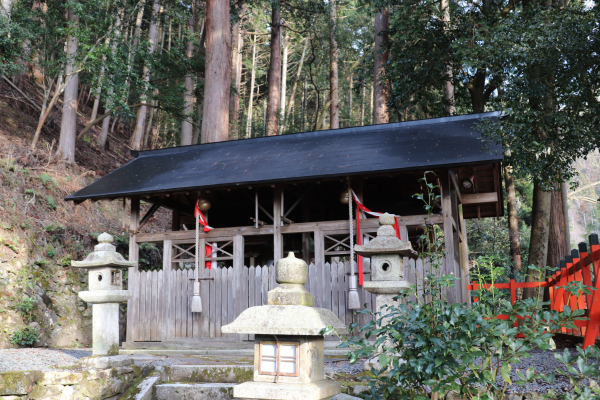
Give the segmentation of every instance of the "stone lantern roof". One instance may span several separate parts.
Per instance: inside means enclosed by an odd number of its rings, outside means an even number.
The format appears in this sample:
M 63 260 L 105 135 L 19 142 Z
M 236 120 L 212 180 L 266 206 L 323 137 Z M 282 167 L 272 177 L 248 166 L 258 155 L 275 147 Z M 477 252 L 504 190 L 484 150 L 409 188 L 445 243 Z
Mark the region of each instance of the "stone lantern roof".
M 98 240 L 99 244 L 94 247 L 94 251 L 89 254 L 84 261 L 72 261 L 71 266 L 78 268 L 90 268 L 99 267 L 128 268 L 137 266 L 137 261 L 126 261 L 120 253 L 116 252 L 116 247 L 112 245 L 113 237 L 106 232 L 99 235 Z
M 252 334 L 283 335 L 320 336 L 323 329 L 332 326 L 338 334 L 348 334 L 348 329 L 337 317 L 333 312 L 327 309 L 313 307 L 312 295 L 304 289 L 304 284 L 307 280 L 308 267 L 304 261 L 296 258 L 291 251 L 287 257 L 278 261 L 276 267 L 276 280 L 280 286 L 268 292 L 268 305 L 251 307 L 242 312 L 235 321 L 228 325 L 222 327 L 222 333 Z
M 413 250 L 410 242 L 405 242 L 397 238 L 395 229 L 393 227 L 395 220 L 394 216 L 386 213 L 379 217 L 379 221 L 380 227 L 377 231 L 377 237 L 371 240 L 365 245 L 355 245 L 354 251 L 359 255 L 368 257 L 372 255 L 391 254 L 396 254 L 402 257 L 409 257 L 416 260 L 418 257 L 417 252 Z

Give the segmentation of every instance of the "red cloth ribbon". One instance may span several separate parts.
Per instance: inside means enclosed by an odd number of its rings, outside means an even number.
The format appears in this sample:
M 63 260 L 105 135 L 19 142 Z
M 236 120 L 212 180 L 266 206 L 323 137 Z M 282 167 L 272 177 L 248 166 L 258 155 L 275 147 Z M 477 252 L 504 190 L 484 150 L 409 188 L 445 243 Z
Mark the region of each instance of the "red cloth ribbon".
M 208 232 L 213 228 L 209 226 L 205 217 L 201 211 L 199 207 L 199 198 L 195 205 L 194 216 L 198 221 L 200 225 L 202 225 L 203 232 Z M 205 257 L 210 255 L 213 251 L 212 245 L 208 244 L 205 247 Z M 205 267 L 211 270 L 211 265 L 212 261 L 205 261 Z
M 356 217 L 356 224 L 357 244 L 360 245 L 362 244 L 362 237 L 360 229 L 360 211 L 362 211 L 373 216 L 378 217 L 384 214 L 380 212 L 374 212 L 367 208 L 361 203 L 356 195 L 352 189 L 351 189 L 354 200 L 357 204 Z M 363 257 L 358 255 L 358 275 L 359 285 L 362 286 L 363 284 Z M 394 223 L 393 227 L 396 232 L 396 237 L 401 240 L 398 218 L 398 216 L 392 214 L 394 217 Z

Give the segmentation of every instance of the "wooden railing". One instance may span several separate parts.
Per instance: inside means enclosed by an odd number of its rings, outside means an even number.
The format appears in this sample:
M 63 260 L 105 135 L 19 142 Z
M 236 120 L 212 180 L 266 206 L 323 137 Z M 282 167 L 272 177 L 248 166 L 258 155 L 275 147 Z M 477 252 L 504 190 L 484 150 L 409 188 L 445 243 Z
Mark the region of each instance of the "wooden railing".
M 586 242 L 580 242 L 578 250 L 573 249 L 570 256 L 566 257 L 556 265 L 554 270 L 549 271 L 545 281 L 541 282 L 516 282 L 511 278 L 509 283 L 501 283 L 480 285 L 475 282 L 466 286 L 468 290 L 477 290 L 481 288 L 510 289 L 511 303 L 515 304 L 517 298 L 516 289 L 543 287 L 548 288 L 552 310 L 561 312 L 566 304 L 572 310 L 583 310 L 586 320 L 575 321 L 576 329 L 562 329 L 562 333 L 584 337 L 583 345 L 584 349 L 593 344 L 600 338 L 600 245 L 598 235 L 593 233 L 589 238 L 589 250 Z M 587 286 L 595 288 L 590 294 L 571 295 L 565 288 L 569 283 L 574 281 L 579 282 Z M 498 315 L 498 319 L 508 319 L 507 315 Z

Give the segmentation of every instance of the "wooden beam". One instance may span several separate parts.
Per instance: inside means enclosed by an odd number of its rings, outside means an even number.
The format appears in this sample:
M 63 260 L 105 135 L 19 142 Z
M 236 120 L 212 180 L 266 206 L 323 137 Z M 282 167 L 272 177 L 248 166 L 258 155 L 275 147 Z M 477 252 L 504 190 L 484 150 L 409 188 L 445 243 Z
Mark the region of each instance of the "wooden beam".
M 201 239 L 226 238 L 230 238 L 236 235 L 248 236 L 263 235 L 272 235 L 274 231 L 273 225 L 266 225 L 261 227 L 248 226 L 225 228 L 216 228 L 208 232 L 199 234 Z M 339 231 L 342 233 L 348 231 L 348 220 L 342 220 L 340 221 L 310 222 L 308 223 L 296 223 L 289 225 L 281 226 L 280 230 L 281 234 L 312 232 L 316 230 L 327 231 Z M 140 233 L 135 236 L 138 243 L 147 242 L 157 243 L 167 239 L 182 243 L 195 240 L 195 230 L 187 231 L 173 231 L 153 233 Z M 414 226 L 423 225 L 426 219 L 430 220 L 437 224 L 443 224 L 443 217 L 439 214 L 435 214 L 430 217 L 426 215 L 416 215 L 399 217 L 399 225 Z M 374 218 L 361 219 L 361 229 L 372 231 L 379 228 L 378 219 Z
M 481 204 L 490 203 L 494 203 L 498 202 L 498 192 L 492 192 L 490 193 L 486 193 L 464 194 L 462 197 L 462 204 L 465 205 Z
M 138 229 L 135 233 L 139 233 L 148 221 L 161 206 L 162 205 L 162 201 L 156 203 L 155 202 L 144 216 L 140 222 Z
M 456 176 L 454 172 L 455 171 L 449 170 L 448 173 L 451 181 L 454 187 L 459 203 L 460 204 L 462 204 L 463 203 L 461 195 L 460 188 L 456 180 Z

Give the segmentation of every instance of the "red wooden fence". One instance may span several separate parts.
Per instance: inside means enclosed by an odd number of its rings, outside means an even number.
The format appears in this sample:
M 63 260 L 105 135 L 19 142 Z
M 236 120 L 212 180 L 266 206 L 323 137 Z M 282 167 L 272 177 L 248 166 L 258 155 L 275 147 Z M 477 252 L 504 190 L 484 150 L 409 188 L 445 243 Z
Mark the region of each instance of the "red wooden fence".
M 551 309 L 557 311 L 563 311 L 563 306 L 567 305 L 573 310 L 584 310 L 587 320 L 575 322 L 577 329 L 562 329 L 562 333 L 578 336 L 583 336 L 584 340 L 583 345 L 584 349 L 593 344 L 600 338 L 600 245 L 598 235 L 593 233 L 589 237 L 590 249 L 584 241 L 579 244 L 579 250 L 573 249 L 570 255 L 560 262 L 553 271 L 549 271 L 547 278 L 542 282 L 516 282 L 511 278 L 509 283 L 500 283 L 492 285 L 497 289 L 510 289 L 511 303 L 516 302 L 516 288 L 548 287 L 551 301 Z M 570 281 L 578 281 L 587 286 L 596 287 L 590 294 L 571 295 L 564 288 Z M 492 284 L 480 285 L 474 282 L 466 287 L 470 290 L 476 290 L 481 287 L 490 288 Z M 507 319 L 509 316 L 501 315 L 496 318 Z

